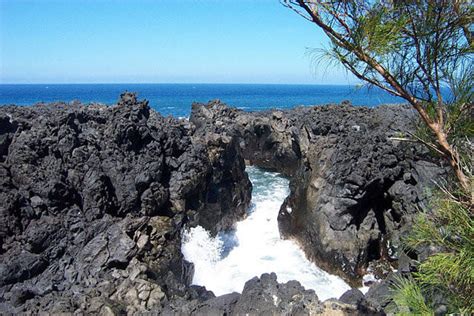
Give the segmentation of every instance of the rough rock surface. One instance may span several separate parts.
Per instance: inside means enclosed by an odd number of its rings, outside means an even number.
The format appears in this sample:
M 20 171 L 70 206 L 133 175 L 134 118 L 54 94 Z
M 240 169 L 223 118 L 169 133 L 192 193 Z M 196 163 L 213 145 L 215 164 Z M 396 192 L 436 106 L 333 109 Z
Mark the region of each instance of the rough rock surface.
M 247 281 L 241 294 L 235 293 L 215 297 L 210 293 L 201 292 L 201 296 L 195 296 L 193 299 L 187 300 L 176 301 L 165 307 L 162 311 L 163 315 L 251 315 L 253 316 L 262 315 L 359 315 L 360 313 L 355 304 L 346 304 L 337 300 L 330 300 L 323 302 L 319 301 L 317 296 L 313 290 L 306 290 L 296 281 L 292 281 L 282 284 L 277 282 L 277 276 L 273 273 L 269 274 L 263 274 L 260 278 L 256 277 Z
M 190 120 L 197 128 L 196 133 L 204 135 L 210 132 L 237 138 L 247 161 L 251 164 L 280 171 L 289 176 L 291 193 L 282 207 L 278 218 L 281 233 L 288 238 L 296 239 L 311 259 L 330 272 L 337 273 L 355 286 L 360 286 L 360 277 L 367 272 L 369 262 L 381 259 L 396 261 L 400 236 L 405 232 L 417 211 L 426 207 L 426 188 L 432 185 L 431 181 L 445 176 L 445 171 L 423 146 L 399 140 L 415 129 L 416 114 L 408 106 L 353 107 L 347 104 L 297 108 L 285 111 L 270 111 L 250 113 L 231 108 L 217 101 L 207 104 L 194 104 Z
M 298 130 L 289 122 L 289 118 L 282 111 L 266 112 L 244 112 L 227 106 L 219 101 L 215 101 L 208 104 L 193 103 L 190 121 L 196 126 L 197 134 L 205 135 L 210 132 L 237 138 L 243 151 L 245 157 L 249 164 L 256 165 L 260 167 L 278 171 L 288 176 L 292 176 L 298 169 L 301 159 L 301 155 L 300 144 L 298 136 Z
M 190 122 L 163 117 L 148 108 L 147 101 L 138 101 L 133 94 L 125 93 L 116 106 L 69 104 L 61 103 L 28 107 L 1 106 L 0 114 L 0 313 L 30 313 L 129 314 L 149 312 L 167 315 L 349 315 L 381 312 L 391 304 L 387 298 L 388 284 L 393 277 L 390 266 L 373 264 L 379 259 L 398 259 L 397 242 L 419 208 L 425 205 L 424 187 L 433 179 L 444 176 L 444 172 L 423 147 L 395 140 L 413 128 L 413 113 L 406 107 L 357 108 L 348 106 L 305 107 L 287 111 L 246 113 L 213 101 L 206 105 L 194 104 Z M 248 281 L 242 293 L 233 293 L 217 297 L 203 287 L 189 286 L 193 273 L 193 266 L 184 260 L 180 250 L 182 228 L 186 225 L 201 225 L 214 233 L 229 228 L 246 214 L 250 199 L 251 185 L 244 171 L 244 158 L 251 164 L 279 171 L 290 177 L 291 193 L 279 213 L 280 230 L 286 237 L 296 239 L 310 257 L 320 265 L 358 285 L 359 277 L 368 269 L 390 277 L 374 285 L 365 296 L 356 289 L 347 292 L 338 300 L 319 301 L 315 293 L 304 289 L 296 280 L 279 285 L 274 274 L 266 274 Z M 401 254 L 398 274 L 408 273 L 411 268 L 411 259 Z
M 200 224 L 214 232 L 231 227 L 234 222 L 245 215 L 250 199 L 251 185 L 245 172 L 239 146 L 232 139 L 211 134 L 204 138 L 195 138 L 189 122 L 163 117 L 150 109 L 146 101 L 138 101 L 134 94 L 125 93 L 116 106 L 68 104 L 62 103 L 29 107 L 1 106 L 0 114 L 0 312 L 29 312 L 35 314 L 39 312 L 130 313 L 161 308 L 166 302 L 186 295 L 193 270 L 192 265 L 184 261 L 180 250 L 182 226 Z

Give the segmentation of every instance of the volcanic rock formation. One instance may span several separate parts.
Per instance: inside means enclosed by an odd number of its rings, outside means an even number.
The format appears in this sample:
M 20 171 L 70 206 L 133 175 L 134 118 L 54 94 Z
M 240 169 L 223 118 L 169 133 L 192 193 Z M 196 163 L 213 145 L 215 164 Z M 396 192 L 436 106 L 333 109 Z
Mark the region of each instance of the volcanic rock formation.
M 249 206 L 251 189 L 244 162 L 278 171 L 290 177 L 290 193 L 279 213 L 280 232 L 286 237 L 297 240 L 310 258 L 329 271 L 337 273 L 356 285 L 360 285 L 360 276 L 378 259 L 394 260 L 400 255 L 397 248 L 400 237 L 408 227 L 417 211 L 426 207 L 426 189 L 435 180 L 445 176 L 445 172 L 423 147 L 399 140 L 407 133 L 414 130 L 415 116 L 407 106 L 383 106 L 373 109 L 342 106 L 301 107 L 286 111 L 243 112 L 218 102 L 193 105 L 190 121 L 165 118 L 150 109 L 146 101 L 138 101 L 133 93 L 124 93 L 115 106 L 72 103 L 41 104 L 30 107 L 0 106 L 0 313 L 40 312 L 59 313 L 129 314 L 148 311 L 167 315 L 250 314 L 273 314 L 362 313 L 382 310 L 390 302 L 380 300 L 387 295 L 387 283 L 376 284 L 365 296 L 354 288 L 339 299 L 321 303 L 313 291 L 304 289 L 296 280 L 279 285 L 274 274 L 266 274 L 248 281 L 242 293 L 233 293 L 217 297 L 202 287 L 189 285 L 193 275 L 193 265 L 185 261 L 181 253 L 181 232 L 184 227 L 200 225 L 213 233 L 228 229 L 245 216 Z M 403 273 L 410 270 L 410 259 L 405 256 L 399 269 Z
M 400 140 L 415 129 L 416 116 L 408 106 L 353 107 L 348 104 L 297 108 L 284 111 L 244 112 L 215 101 L 208 104 L 194 104 L 190 120 L 197 128 L 196 134 L 204 135 L 210 132 L 237 138 L 248 163 L 278 171 L 290 176 L 290 195 L 281 208 L 278 219 L 281 233 L 286 237 L 296 239 L 311 259 L 328 271 L 338 274 L 355 286 L 360 286 L 360 278 L 367 270 L 370 261 L 381 259 L 396 260 L 400 237 L 410 225 L 416 212 L 426 207 L 426 189 L 433 185 L 432 181 L 444 177 L 445 171 L 423 146 Z
M 181 252 L 181 231 L 184 225 L 201 225 L 214 232 L 228 228 L 245 215 L 250 201 L 251 186 L 239 148 L 233 139 L 210 134 L 204 139 L 192 138 L 192 128 L 187 122 L 163 117 L 149 108 L 146 101 L 137 101 L 135 94 L 125 93 L 116 106 L 68 104 L 37 105 L 32 107 L 2 106 L 0 113 L 0 312 L 81 312 L 91 313 L 111 311 L 120 312 L 142 311 L 157 308 L 175 296 L 184 296 L 193 274 L 192 265 L 184 261 Z

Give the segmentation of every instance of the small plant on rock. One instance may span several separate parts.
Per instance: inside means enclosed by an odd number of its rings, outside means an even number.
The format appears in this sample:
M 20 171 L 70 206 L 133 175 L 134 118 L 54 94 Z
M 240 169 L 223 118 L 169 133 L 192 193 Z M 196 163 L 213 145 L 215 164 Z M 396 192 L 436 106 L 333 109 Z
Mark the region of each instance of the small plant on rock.
M 470 314 L 474 313 L 474 251 L 474 219 L 472 211 L 472 205 L 457 198 L 447 190 L 443 190 L 434 198 L 432 213 L 420 213 L 415 221 L 412 231 L 404 241 L 407 248 L 416 250 L 420 252 L 426 252 L 430 255 L 417 265 L 417 271 L 407 278 L 399 278 L 393 288 L 393 300 L 396 306 L 396 312 L 401 314 L 408 313 L 422 314 L 441 313 L 457 313 Z

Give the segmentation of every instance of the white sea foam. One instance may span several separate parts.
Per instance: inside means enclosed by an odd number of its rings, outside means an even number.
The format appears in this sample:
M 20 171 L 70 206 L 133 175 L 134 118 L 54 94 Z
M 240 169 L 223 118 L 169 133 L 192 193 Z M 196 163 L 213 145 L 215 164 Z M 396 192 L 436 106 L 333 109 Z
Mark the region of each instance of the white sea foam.
M 363 278 L 362 283 L 363 281 L 363 286 L 358 289 L 364 294 L 366 294 L 370 288 L 370 285 L 374 283 L 378 282 L 378 281 L 372 273 L 369 273 L 363 276 Z M 369 284 L 367 285 L 364 284 Z
M 302 250 L 293 241 L 281 239 L 278 228 L 277 216 L 282 202 L 289 192 L 288 187 L 288 180 L 275 173 L 265 172 L 250 166 L 247 170 L 254 187 L 252 197 L 253 207 L 248 217 L 236 225 L 235 232 L 222 234 L 212 238 L 206 230 L 199 226 L 185 231 L 183 237 L 182 252 L 187 260 L 194 263 L 195 269 L 193 284 L 204 286 L 218 295 L 234 292 L 241 292 L 246 281 L 263 273 L 276 272 L 279 282 L 286 282 L 290 280 L 298 280 L 306 289 L 314 289 L 321 301 L 333 297 L 339 297 L 350 288 L 343 280 L 338 277 L 328 274 L 306 259 Z

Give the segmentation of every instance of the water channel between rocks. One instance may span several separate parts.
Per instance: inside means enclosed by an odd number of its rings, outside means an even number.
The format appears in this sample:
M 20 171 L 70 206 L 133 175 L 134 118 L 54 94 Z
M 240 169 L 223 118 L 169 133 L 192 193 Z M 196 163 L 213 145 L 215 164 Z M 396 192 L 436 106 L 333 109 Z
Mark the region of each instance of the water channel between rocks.
M 204 286 L 216 295 L 220 295 L 232 292 L 241 292 L 246 281 L 263 273 L 276 272 L 279 282 L 286 282 L 290 280 L 298 280 L 306 289 L 314 289 L 321 301 L 333 297 L 339 297 L 350 288 L 343 280 L 322 270 L 308 260 L 301 249 L 293 241 L 281 239 L 278 228 L 277 216 L 281 205 L 289 193 L 288 180 L 277 173 L 264 171 L 255 167 L 247 167 L 247 171 L 253 185 L 252 204 L 248 217 L 237 223 L 235 231 L 226 233 L 220 233 L 213 239 L 206 230 L 199 226 L 186 231 L 183 236 L 182 250 L 184 257 L 196 266 L 192 284 Z

